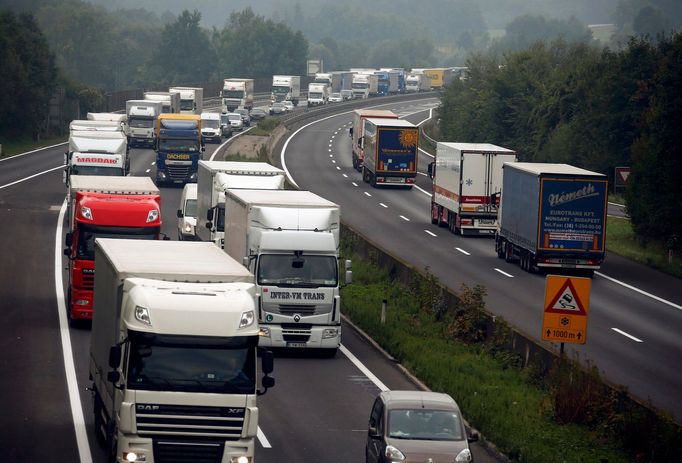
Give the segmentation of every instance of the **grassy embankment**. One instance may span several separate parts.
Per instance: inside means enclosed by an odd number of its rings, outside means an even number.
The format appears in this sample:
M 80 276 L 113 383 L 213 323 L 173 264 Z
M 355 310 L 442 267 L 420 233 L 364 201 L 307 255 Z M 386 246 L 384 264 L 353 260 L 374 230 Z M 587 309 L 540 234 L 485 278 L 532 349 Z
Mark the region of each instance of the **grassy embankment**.
M 46 139 L 38 141 L 29 138 L 9 142 L 5 141 L 2 141 L 2 154 L 0 155 L 0 159 L 2 159 L 40 148 L 65 142 L 65 137 L 55 137 Z

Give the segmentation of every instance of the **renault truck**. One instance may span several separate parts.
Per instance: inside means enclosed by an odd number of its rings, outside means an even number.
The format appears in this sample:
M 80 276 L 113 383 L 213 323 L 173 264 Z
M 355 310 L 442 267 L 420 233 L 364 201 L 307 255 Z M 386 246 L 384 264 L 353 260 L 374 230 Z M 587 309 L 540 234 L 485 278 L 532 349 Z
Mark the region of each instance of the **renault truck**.
M 254 87 L 254 80 L 246 78 L 229 78 L 224 80 L 223 88 L 221 93 L 222 103 L 222 113 L 231 112 L 238 108 L 245 108 L 249 110 L 253 109 Z
M 94 434 L 111 462 L 184 462 L 253 463 L 258 426 L 257 396 L 273 386 L 271 352 L 261 352 L 262 390 L 257 388 L 259 328 L 254 297 L 253 276 L 237 262 L 209 243 L 161 241 L 145 243 L 131 240 L 97 239 L 94 253 L 98 275 L 95 284 L 95 310 L 90 339 L 89 371 L 94 402 Z
M 156 131 L 157 138 L 156 153 L 156 185 L 183 185 L 188 182 L 192 183 L 197 181 L 197 173 L 198 163 L 205 148 L 203 144 L 201 130 L 201 119 L 199 115 L 187 114 L 161 114 L 157 120 Z
M 419 127 L 403 119 L 368 118 L 364 120 L 363 137 L 360 141 L 361 146 L 364 151 L 364 159 L 362 165 L 362 173 L 363 181 L 374 187 L 381 186 L 404 186 L 412 189 L 417 173 L 418 157 Z
M 494 235 L 498 224 L 498 209 L 502 187 L 503 163 L 517 161 L 516 154 L 513 150 L 486 143 L 459 143 L 437 142 L 436 160 L 429 164 L 428 173 L 432 180 L 431 223 L 447 227 L 454 233 L 464 235 Z
M 261 329 L 260 345 L 264 347 L 319 349 L 330 356 L 334 356 L 341 343 L 341 304 L 339 288 L 339 243 L 340 211 L 339 206 L 309 191 L 229 189 L 226 193 L 226 214 L 225 251 L 234 258 L 241 261 L 255 276 L 258 312 Z M 351 283 L 350 261 L 346 261 L 345 283 Z
M 195 114 L 200 115 L 203 110 L 203 88 L 195 87 L 170 87 L 168 92 L 178 92 L 180 95 L 180 113 L 187 114 Z
M 285 174 L 283 170 L 263 162 L 207 161 L 200 161 L 198 169 L 197 211 L 197 239 L 212 242 L 222 249 L 224 245 L 225 207 L 225 191 L 230 188 L 265 189 L 284 189 Z
M 389 110 L 363 109 L 358 109 L 353 111 L 353 124 L 351 129 L 352 147 L 351 151 L 352 157 L 352 165 L 356 170 L 361 171 L 365 156 L 365 151 L 361 141 L 363 139 L 364 131 L 364 123 L 365 119 L 370 118 L 398 119 L 398 115 Z
M 144 100 L 128 100 L 126 103 L 126 112 L 128 119 L 128 138 L 130 147 L 139 147 L 154 148 L 156 141 L 156 135 L 155 128 L 156 120 L 162 112 L 163 106 L 162 102 L 158 101 Z
M 70 179 L 68 198 L 68 231 L 65 237 L 65 246 L 64 253 L 68 260 L 68 278 L 66 302 L 68 318 L 72 322 L 91 319 L 93 311 L 93 292 L 95 276 L 94 254 L 95 239 L 99 237 L 126 238 L 140 240 L 159 240 L 161 223 L 160 206 L 160 193 L 149 177 L 114 177 L 79 175 L 73 175 Z

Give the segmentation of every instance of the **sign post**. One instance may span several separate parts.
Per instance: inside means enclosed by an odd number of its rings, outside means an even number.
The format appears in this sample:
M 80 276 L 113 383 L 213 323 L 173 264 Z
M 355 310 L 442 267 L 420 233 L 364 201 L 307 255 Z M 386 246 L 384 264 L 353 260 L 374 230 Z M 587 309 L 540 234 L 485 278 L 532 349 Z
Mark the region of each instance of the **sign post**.
M 615 167 L 614 178 L 614 192 L 616 192 L 619 188 L 623 189 L 627 187 L 629 178 L 631 171 L 631 167 Z
M 587 324 L 591 283 L 590 278 L 547 275 L 546 282 L 542 331 L 542 340 L 561 342 L 561 352 L 563 355 L 563 343 L 585 344 L 587 336 Z

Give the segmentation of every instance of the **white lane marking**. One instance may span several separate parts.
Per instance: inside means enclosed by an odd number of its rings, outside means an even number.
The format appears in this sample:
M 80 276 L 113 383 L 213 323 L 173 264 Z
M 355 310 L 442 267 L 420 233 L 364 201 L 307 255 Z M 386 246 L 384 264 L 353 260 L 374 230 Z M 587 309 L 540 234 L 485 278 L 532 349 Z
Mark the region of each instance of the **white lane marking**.
M 76 435 L 78 449 L 81 463 L 92 463 L 92 459 L 79 392 L 67 318 L 66 311 L 62 277 L 62 226 L 66 210 L 67 202 L 65 198 L 59 213 L 55 241 L 55 288 L 61 340 L 70 406 Z
M 432 158 L 435 158 L 435 156 L 427 152 L 421 148 L 418 148 L 420 152 L 421 152 L 426 155 Z
M 340 347 L 340 351 L 369 379 L 382 391 L 387 391 L 390 389 L 381 381 L 361 362 L 342 344 Z
M 640 339 L 627 333 L 626 332 L 614 327 L 611 328 L 611 329 L 616 332 L 637 342 L 641 343 L 644 341 Z
M 335 135 L 332 135 L 331 139 L 333 140 L 335 137 Z M 330 139 L 330 141 L 331 141 L 331 140 Z
M 332 159 L 332 161 L 330 161 L 334 164 L 336 164 L 336 161 Z
M 364 194 L 369 197 L 373 196 L 369 193 L 370 192 L 365 191 Z
M 431 236 L 436 237 L 437 237 L 437 235 L 430 231 L 425 229 L 424 231 Z
M 379 203 L 381 207 L 382 206 L 384 208 L 388 208 L 388 207 L 387 205 L 383 203 Z
M 344 174 L 341 175 L 345 178 L 348 178 L 347 174 L 344 173 Z
M 256 127 L 257 126 L 252 126 L 247 129 L 242 131 L 236 135 L 234 135 L 229 138 L 224 142 L 217 147 L 214 151 L 209 159 L 211 161 L 213 161 L 218 152 L 229 142 L 243 135 L 252 129 Z
M 154 161 L 150 164 L 153 166 L 157 163 Z
M 334 132 L 334 136 L 335 135 L 337 134 L 339 130 L 338 130 Z
M 432 108 L 430 109 L 429 110 L 429 115 L 427 118 L 416 124 L 414 125 L 418 126 L 422 125 L 425 122 L 431 119 L 432 117 L 433 112 L 433 108 Z
M 428 174 L 420 172 L 417 172 L 418 175 L 421 175 L 427 177 L 428 175 Z
M 329 143 L 329 147 L 332 147 L 332 143 Z
M 402 215 L 399 216 L 399 217 L 404 220 L 409 222 L 410 220 L 410 219 Z
M 340 171 L 342 169 L 338 166 L 336 166 L 336 169 Z
M 626 205 L 612 202 L 608 202 L 609 205 L 612 205 L 622 207 L 626 207 Z
M 17 154 L 6 158 L 0 159 L 0 163 L 1 162 L 16 158 L 23 156 L 41 151 L 52 148 L 67 144 L 69 142 L 64 142 L 44 147 L 40 148 L 30 151 L 22 153 Z
M 329 154 L 329 157 L 332 158 L 333 156 L 333 154 Z
M 496 268 L 494 268 L 494 270 L 500 273 L 505 276 L 510 277 L 508 278 L 513 278 L 513 275 L 510 274 L 505 272 L 500 269 Z
M 149 173 L 151 169 L 146 169 L 146 173 Z
M 640 289 L 628 284 L 611 277 L 596 271 L 595 274 L 601 277 L 634 291 L 648 297 L 665 304 L 682 311 L 682 306 L 662 298 L 646 292 Z
M 470 255 L 470 253 L 458 247 L 455 248 L 455 249 L 462 253 L 466 255 Z
M 414 184 L 413 186 L 417 189 L 423 193 L 428 196 L 432 196 L 431 193 L 430 193 L 418 186 L 419 185 Z
M 355 182 L 352 182 L 352 185 L 356 187 L 359 185 Z
M 66 165 L 60 165 L 60 166 L 42 171 L 32 175 L 15 181 L 7 184 L 3 185 L 0 186 L 0 190 L 31 179 L 36 177 L 59 169 L 63 169 Z
M 331 154 L 332 150 L 330 147 L 328 150 Z
M 271 444 L 270 443 L 259 426 L 257 429 L 257 437 L 262 447 L 267 448 L 272 448 Z

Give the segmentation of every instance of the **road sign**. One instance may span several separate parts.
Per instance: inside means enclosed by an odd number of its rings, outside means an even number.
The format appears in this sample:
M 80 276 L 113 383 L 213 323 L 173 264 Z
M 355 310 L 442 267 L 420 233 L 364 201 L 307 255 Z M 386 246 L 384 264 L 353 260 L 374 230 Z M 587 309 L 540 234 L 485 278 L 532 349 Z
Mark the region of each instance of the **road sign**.
M 542 331 L 542 339 L 550 341 L 584 344 L 586 341 L 591 283 L 591 278 L 558 276 L 554 275 L 547 275 L 546 282 Z
M 615 176 L 614 174 L 615 186 L 616 188 L 625 187 L 628 185 L 628 180 L 630 175 L 631 169 L 630 167 L 615 167 Z

